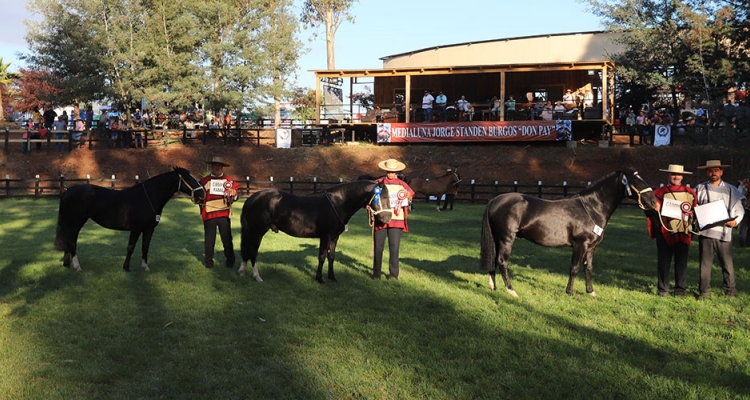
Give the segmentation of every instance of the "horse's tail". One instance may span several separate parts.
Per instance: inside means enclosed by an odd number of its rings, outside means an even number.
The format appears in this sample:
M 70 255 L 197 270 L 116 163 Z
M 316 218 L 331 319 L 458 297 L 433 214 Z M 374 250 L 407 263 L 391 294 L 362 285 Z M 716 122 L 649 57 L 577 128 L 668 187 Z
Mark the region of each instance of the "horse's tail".
M 62 193 L 60 197 L 60 201 L 58 213 L 58 217 L 56 229 L 56 235 L 54 243 L 56 250 L 61 251 L 65 251 L 65 235 L 66 237 L 65 231 L 66 231 L 65 227 L 66 225 L 64 219 L 64 200 L 66 196 L 67 192 Z
M 489 213 L 491 208 L 492 202 L 489 202 L 485 210 L 482 222 L 480 256 L 480 269 L 486 271 L 495 271 L 496 245 L 490 222 L 490 217 Z

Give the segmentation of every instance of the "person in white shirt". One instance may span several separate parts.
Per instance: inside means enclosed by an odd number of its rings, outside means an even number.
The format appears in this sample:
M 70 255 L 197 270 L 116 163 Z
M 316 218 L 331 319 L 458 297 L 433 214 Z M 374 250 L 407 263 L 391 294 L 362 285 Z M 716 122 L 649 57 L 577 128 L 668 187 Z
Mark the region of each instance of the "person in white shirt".
M 730 166 L 723 165 L 720 160 L 707 160 L 706 165 L 697 168 L 706 170 L 708 181 L 696 185 L 697 201 L 700 206 L 711 202 L 722 201 L 728 212 L 729 217 L 734 218 L 720 225 L 709 225 L 700 230 L 699 249 L 700 269 L 698 301 L 711 296 L 710 287 L 711 271 L 715 254 L 718 256 L 723 275 L 723 286 L 726 296 L 735 297 L 737 292 L 735 281 L 732 253 L 732 228 L 737 227 L 744 217 L 744 208 L 742 202 L 745 197 L 738 189 L 722 180 L 723 168 Z
M 429 92 L 430 91 L 425 90 L 422 102 L 422 107 L 424 115 L 424 122 L 431 122 L 432 118 L 432 113 L 433 107 L 432 105 L 435 99 Z
M 469 101 L 465 99 L 463 94 L 457 102 L 457 106 L 462 120 L 467 119 L 470 121 L 473 119 L 473 109 Z

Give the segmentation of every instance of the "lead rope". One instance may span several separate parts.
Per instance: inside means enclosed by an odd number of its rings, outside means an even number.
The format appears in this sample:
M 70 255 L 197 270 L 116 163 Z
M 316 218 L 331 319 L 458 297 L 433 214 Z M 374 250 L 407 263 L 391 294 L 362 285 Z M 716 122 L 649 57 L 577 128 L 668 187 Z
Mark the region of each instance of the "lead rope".
M 590 219 L 594 224 L 595 226 L 599 226 L 594 220 L 590 214 L 582 198 L 579 193 L 577 196 L 584 210 Z

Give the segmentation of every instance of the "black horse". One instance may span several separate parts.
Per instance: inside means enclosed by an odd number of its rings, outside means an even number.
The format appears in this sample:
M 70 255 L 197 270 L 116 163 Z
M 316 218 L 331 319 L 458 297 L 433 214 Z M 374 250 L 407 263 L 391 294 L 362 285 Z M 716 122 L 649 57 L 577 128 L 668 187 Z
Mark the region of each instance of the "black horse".
M 489 284 L 491 289 L 495 290 L 495 277 L 496 267 L 500 270 L 507 290 L 512 296 L 518 297 L 512 287 L 508 272 L 508 262 L 514 241 L 517 237 L 524 238 L 541 245 L 551 247 L 573 246 L 573 252 L 570 268 L 569 280 L 566 290 L 568 294 L 573 294 L 573 284 L 583 260 L 585 266 L 586 292 L 595 296 L 591 281 L 593 253 L 596 247 L 601 241 L 609 219 L 624 198 L 635 198 L 642 209 L 653 209 L 657 203 L 651 187 L 639 175 L 634 169 L 630 168 L 625 171 L 617 171 L 607 175 L 575 196 L 557 200 L 544 200 L 532 196 L 516 193 L 501 194 L 490 201 L 486 208 L 482 224 L 480 264 L 483 270 L 489 271 Z
M 174 167 L 173 171 L 161 174 L 124 190 L 115 190 L 89 184 L 78 185 L 70 187 L 61 196 L 57 223 L 55 245 L 56 249 L 64 252 L 63 265 L 70 268 L 71 260 L 75 269 L 81 270 L 76 251 L 79 232 L 86 222 L 91 219 L 101 226 L 109 229 L 130 231 L 127 253 L 123 266 L 124 271 L 129 271 L 130 259 L 139 236 L 143 233 L 142 248 L 142 267 L 148 272 L 147 256 L 151 239 L 155 228 L 158 224 L 164 206 L 177 191 L 190 195 L 194 203 L 202 202 L 205 196 L 205 190 L 195 178 L 184 168 Z
M 333 266 L 337 242 L 340 235 L 346 230 L 346 226 L 351 217 L 359 210 L 367 206 L 371 224 L 376 220 L 380 223 L 390 222 L 391 212 L 388 190 L 384 184 L 370 180 L 358 180 L 353 182 L 337 185 L 323 192 L 304 196 L 297 196 L 274 189 L 268 189 L 257 192 L 247 199 L 242 209 L 241 222 L 241 248 L 242 262 L 239 270 L 240 276 L 245 274 L 248 259 L 252 265 L 254 278 L 258 281 L 262 281 L 257 268 L 257 255 L 263 236 L 270 229 L 277 233 L 280 230 L 292 236 L 306 238 L 320 238 L 319 261 L 316 277 L 317 282 L 323 283 L 322 272 L 324 260 L 328 259 L 328 278 L 332 281 L 336 281 Z

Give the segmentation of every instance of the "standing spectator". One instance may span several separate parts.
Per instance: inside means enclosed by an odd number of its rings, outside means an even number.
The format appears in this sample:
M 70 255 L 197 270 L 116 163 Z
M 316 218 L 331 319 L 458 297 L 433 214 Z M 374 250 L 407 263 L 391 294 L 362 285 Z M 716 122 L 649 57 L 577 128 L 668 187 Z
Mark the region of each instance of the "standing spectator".
M 132 116 L 134 127 L 141 127 L 142 117 L 141 112 L 140 114 L 140 109 L 135 109 L 135 111 Z
M 204 224 L 205 268 L 214 268 L 214 249 L 216 238 L 216 231 L 218 227 L 226 259 L 226 268 L 234 268 L 235 258 L 233 247 L 231 227 L 232 203 L 238 199 L 238 193 L 239 185 L 235 180 L 224 174 L 223 169 L 231 165 L 224 162 L 223 157 L 215 157 L 205 163 L 210 165 L 211 173 L 200 180 L 200 184 L 206 189 L 205 201 L 201 206 L 201 216 Z
M 407 183 L 397 177 L 397 173 L 405 169 L 405 164 L 394 159 L 389 159 L 379 163 L 378 167 L 386 172 L 386 176 L 377 180 L 386 184 L 390 198 L 390 203 L 393 208 L 392 218 L 389 223 L 374 226 L 374 243 L 373 279 L 381 279 L 382 257 L 385 246 L 385 239 L 388 238 L 389 254 L 389 274 L 388 279 L 398 280 L 399 274 L 399 253 L 401 232 L 408 232 L 407 218 L 409 205 L 415 193 Z
M 511 95 L 507 101 L 505 102 L 506 112 L 505 119 L 509 121 L 514 121 L 515 119 L 516 107 L 516 102 L 513 96 Z
M 435 102 L 438 106 L 440 122 L 447 122 L 447 98 L 443 93 L 442 91 L 439 91 L 439 93 L 435 100 Z
M 93 123 L 94 115 L 92 106 L 88 106 L 86 110 L 85 121 L 85 128 L 88 130 L 92 129 L 93 125 Z
M 583 101 L 585 110 L 586 109 L 592 107 L 594 107 L 594 98 L 593 94 L 591 90 L 586 90 Z
M 657 255 L 657 295 L 664 297 L 669 296 L 669 275 L 672 258 L 674 258 L 675 276 L 674 296 L 684 296 L 687 283 L 687 271 L 688 253 L 692 237 L 690 228 L 692 220 L 692 210 L 697 204 L 695 191 L 691 188 L 682 184 L 684 175 L 693 173 L 684 170 L 683 165 L 670 164 L 668 169 L 660 169 L 659 171 L 670 173 L 667 184 L 654 190 L 657 201 L 656 210 L 650 210 L 648 214 L 648 225 L 650 237 L 656 239 Z M 664 209 L 665 198 L 679 203 L 681 218 L 664 217 L 658 212 Z
M 81 118 L 81 114 L 80 109 L 78 104 L 75 104 L 72 111 L 71 115 L 72 119 L 74 122 L 74 124 L 77 119 Z
M 42 126 L 42 122 L 43 118 L 41 113 L 38 107 L 35 107 L 33 113 L 32 112 L 33 129 L 37 130 L 41 128 Z
M 58 117 L 58 120 L 53 123 L 53 130 L 55 134 L 55 140 L 61 140 L 65 139 L 65 134 L 67 130 L 67 120 L 65 120 L 63 115 Z M 56 152 L 60 152 L 64 151 L 65 144 L 61 142 L 55 142 L 54 148 Z
M 575 104 L 574 97 L 570 89 L 569 88 L 563 96 L 562 99 L 563 104 L 567 111 L 575 107 Z
M 459 190 L 460 181 L 457 181 L 450 186 L 445 194 L 445 198 L 444 203 L 442 209 L 444 212 L 446 209 L 450 203 L 450 210 L 453 211 L 454 206 L 455 196 Z M 452 168 L 448 168 L 445 173 L 452 173 L 454 172 Z
M 100 109 L 101 113 L 98 120 L 97 127 L 101 135 L 101 137 L 107 137 L 108 121 L 108 115 L 107 110 L 101 110 Z
M 49 130 L 53 128 L 52 127 L 58 115 L 57 114 L 51 107 L 52 106 L 47 105 L 43 114 L 44 124 L 45 128 Z
M 63 110 L 62 114 L 60 117 L 65 123 L 65 130 L 67 130 L 69 126 L 69 115 L 68 115 L 66 110 Z
M 634 136 L 636 132 L 636 126 L 635 128 L 636 121 L 634 116 L 632 112 L 628 112 L 626 117 L 625 120 L 625 128 L 630 138 L 630 146 L 634 145 Z M 641 144 L 643 144 L 642 140 L 641 139 Z
M 723 107 L 722 113 L 724 120 L 726 126 L 730 126 L 734 123 L 735 117 L 735 106 L 733 105 L 731 100 L 727 99 Z
M 637 131 L 641 138 L 641 142 L 644 144 L 648 144 L 649 133 L 650 131 L 648 124 L 649 122 L 644 110 L 641 110 L 636 118 L 635 123 Z
M 698 169 L 705 169 L 708 177 L 707 181 L 697 185 L 696 189 L 698 205 L 702 205 L 721 200 L 727 209 L 728 214 L 732 219 L 725 223 L 717 226 L 709 225 L 700 230 L 699 249 L 700 268 L 699 291 L 698 300 L 704 299 L 711 295 L 710 287 L 711 273 L 715 253 L 717 254 L 723 274 L 723 288 L 727 297 L 733 297 L 737 294 L 732 254 L 732 228 L 736 227 L 743 218 L 745 212 L 741 201 L 746 198 L 738 189 L 722 180 L 723 169 L 730 165 L 723 165 L 720 160 L 708 160 L 705 166 L 699 166 Z
M 85 129 L 85 125 L 82 119 L 79 118 L 74 121 L 74 130 L 72 134 L 72 140 L 74 141 L 77 148 L 81 148 L 82 144 L 82 134 Z
M 424 117 L 424 122 L 431 122 L 432 118 L 432 114 L 434 98 L 427 90 L 425 90 L 422 102 L 422 106 Z

